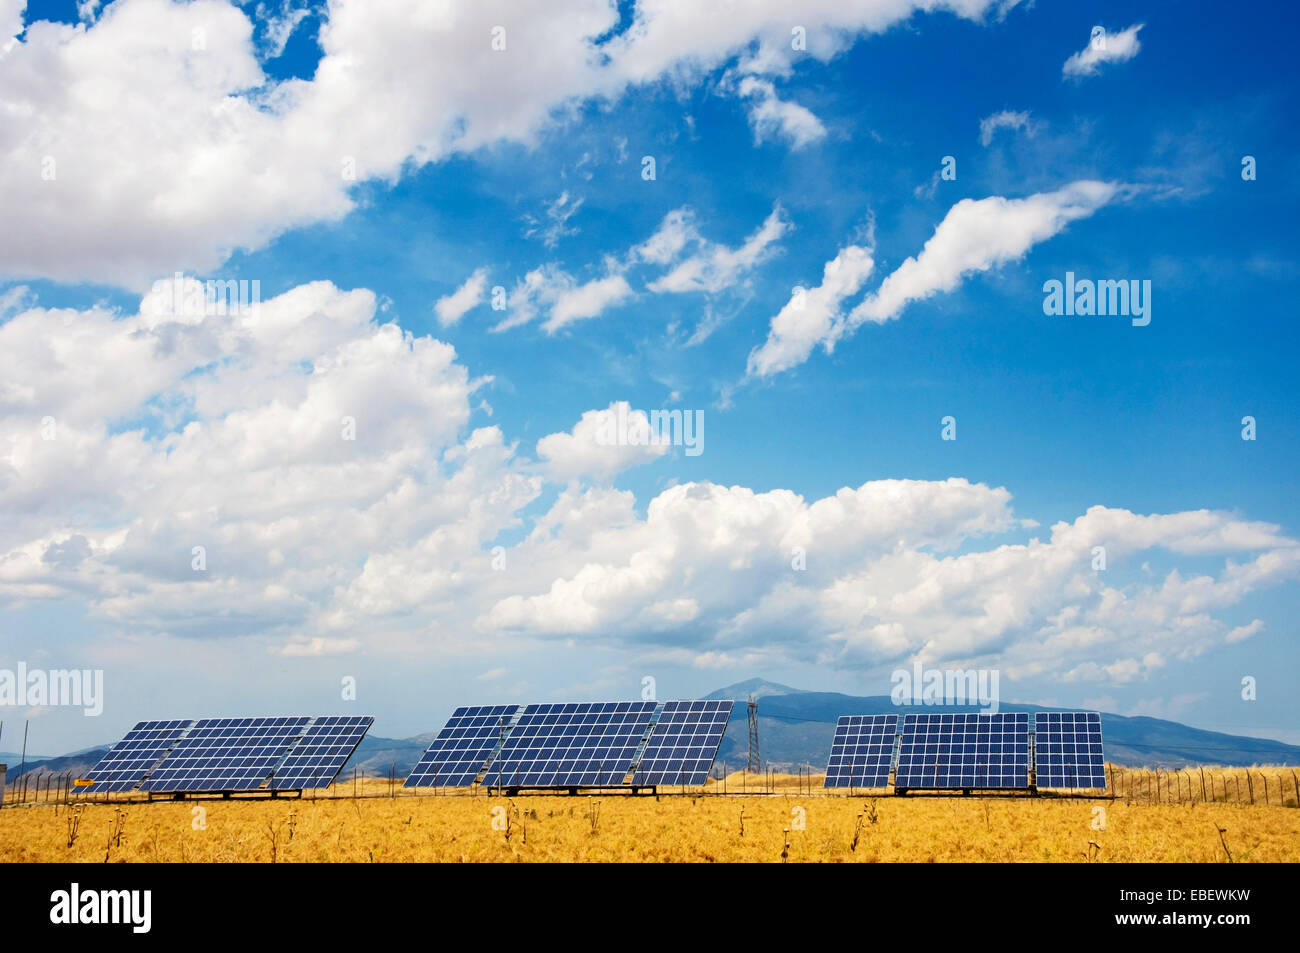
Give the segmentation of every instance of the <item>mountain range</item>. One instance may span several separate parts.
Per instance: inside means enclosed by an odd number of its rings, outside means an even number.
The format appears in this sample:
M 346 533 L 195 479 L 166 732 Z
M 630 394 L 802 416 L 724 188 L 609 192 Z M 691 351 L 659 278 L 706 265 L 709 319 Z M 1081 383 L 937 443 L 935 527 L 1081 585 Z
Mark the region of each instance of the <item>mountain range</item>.
M 747 701 L 752 695 L 757 701 L 760 755 L 764 769 L 787 771 L 810 766 L 815 774 L 824 770 L 839 715 L 935 712 L 934 706 L 896 706 L 888 696 L 857 696 L 828 692 L 810 692 L 757 678 L 730 685 L 704 697 L 711 699 L 729 699 L 737 702 L 718 754 L 718 764 L 737 771 L 746 765 L 748 748 Z M 1300 747 L 1276 741 L 1208 731 L 1157 718 L 1101 713 L 1106 760 L 1122 766 L 1176 768 L 1200 764 L 1212 765 L 1300 764 Z M 363 776 L 402 777 L 416 764 L 437 732 L 431 731 L 400 740 L 368 734 L 340 773 L 340 778 L 350 777 L 354 769 Z M 110 746 L 103 745 L 53 758 L 27 757 L 27 771 L 83 774 L 99 761 Z M 8 762 L 10 780 L 18 774 L 20 755 L 0 751 L 0 763 Z M 1000 712 L 1030 712 L 1049 710 L 1040 706 L 1006 703 L 999 705 Z M 975 706 L 944 706 L 943 712 L 979 711 Z

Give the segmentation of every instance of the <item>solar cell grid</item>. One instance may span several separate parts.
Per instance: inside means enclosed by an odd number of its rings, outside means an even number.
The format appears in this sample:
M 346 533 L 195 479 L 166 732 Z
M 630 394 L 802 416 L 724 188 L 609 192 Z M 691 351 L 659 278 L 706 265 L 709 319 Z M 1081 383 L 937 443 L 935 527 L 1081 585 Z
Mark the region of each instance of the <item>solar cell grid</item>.
M 145 721 L 139 722 L 123 737 L 87 775 L 92 784 L 77 789 L 82 793 L 119 792 L 132 790 L 158 761 L 179 736 L 193 722 L 181 719 Z
M 1035 749 L 1036 785 L 1041 788 L 1105 789 L 1106 785 L 1105 765 L 1099 712 L 1041 712 L 1035 714 Z
M 1028 788 L 1029 745 L 1027 713 L 1004 713 L 993 715 L 956 713 L 908 715 L 904 718 L 895 784 L 899 788 Z
M 160 793 L 169 792 L 230 791 L 254 790 L 262 786 L 310 719 L 306 717 L 278 718 L 230 718 L 198 720 L 176 743 L 169 754 L 140 786 L 141 791 Z
M 269 787 L 274 790 L 297 790 L 328 787 L 374 721 L 371 716 L 330 716 L 316 719 L 303 732 L 285 759 L 276 767 Z
M 898 726 L 898 716 L 894 714 L 882 715 L 853 715 L 839 717 L 829 759 L 824 786 L 830 788 L 843 787 L 883 788 L 888 786 Z
M 666 703 L 652 732 L 633 778 L 635 784 L 670 784 L 693 785 L 703 784 L 713 764 L 732 710 L 733 702 L 727 701 L 675 701 Z
M 408 787 L 464 787 L 473 783 L 500 741 L 504 727 L 509 725 L 519 710 L 518 705 L 496 705 L 492 706 L 464 706 L 456 709 L 404 783 Z
M 628 773 L 656 706 L 655 702 L 619 702 L 615 703 L 570 703 L 526 706 L 487 774 L 492 783 L 507 786 L 584 786 L 621 784 Z

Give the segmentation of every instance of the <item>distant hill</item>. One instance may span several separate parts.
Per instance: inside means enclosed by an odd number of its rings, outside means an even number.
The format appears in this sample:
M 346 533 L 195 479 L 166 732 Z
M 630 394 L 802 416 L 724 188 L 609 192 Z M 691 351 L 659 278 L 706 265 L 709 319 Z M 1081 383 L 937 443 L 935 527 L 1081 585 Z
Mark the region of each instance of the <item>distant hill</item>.
M 438 731 L 432 731 L 404 739 L 396 739 L 367 735 L 340 772 L 339 779 L 350 778 L 355 768 L 363 777 L 388 777 L 391 771 L 399 778 L 403 778 L 420 759 Z
M 839 693 L 808 692 L 755 679 L 714 691 L 709 698 L 732 698 L 742 701 L 751 693 L 759 694 L 759 749 L 765 766 L 783 769 L 808 763 L 817 771 L 825 770 L 837 717 L 848 714 L 878 714 L 940 711 L 932 706 L 896 706 L 888 696 L 853 696 Z M 1125 766 L 1158 766 L 1179 767 L 1198 764 L 1239 765 L 1266 764 L 1300 764 L 1300 747 L 1274 741 L 1207 731 L 1164 720 L 1102 713 L 1103 739 L 1107 761 Z M 718 756 L 730 768 L 743 766 L 748 756 L 748 728 L 745 706 L 737 704 Z M 1066 709 L 1007 703 L 1000 705 L 999 711 L 1030 712 Z M 980 710 L 972 706 L 945 706 L 942 711 L 967 712 Z
M 26 773 L 33 776 L 39 773 L 52 773 L 58 775 L 70 772 L 74 778 L 83 775 L 103 758 L 111 746 L 104 746 L 99 748 L 86 749 L 75 753 L 58 757 L 34 759 L 29 753 L 26 763 Z M 21 756 L 14 756 L 7 764 L 7 777 L 10 782 L 20 776 Z M 6 763 L 2 760 L 8 755 L 0 755 L 0 763 Z
M 21 752 L 14 752 L 0 751 L 0 763 L 16 766 L 21 763 L 23 756 Z M 46 760 L 52 756 L 34 754 L 29 752 L 26 756 L 27 761 Z
M 775 695 L 782 695 L 801 694 L 801 690 L 759 678 L 753 678 L 715 691 L 704 697 L 708 700 L 718 700 L 729 699 L 737 701 L 747 701 L 751 695 L 759 699 Z

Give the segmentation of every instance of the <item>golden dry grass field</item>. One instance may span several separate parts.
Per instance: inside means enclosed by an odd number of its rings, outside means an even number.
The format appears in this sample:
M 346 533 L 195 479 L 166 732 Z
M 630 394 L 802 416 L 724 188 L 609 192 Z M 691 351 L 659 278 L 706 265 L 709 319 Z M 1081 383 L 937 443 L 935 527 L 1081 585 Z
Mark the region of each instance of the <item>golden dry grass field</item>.
M 624 795 L 487 797 L 388 795 L 387 782 L 363 781 L 361 799 L 344 796 L 297 800 L 206 800 L 11 807 L 0 812 L 0 862 L 168 862 L 485 862 L 559 861 L 782 862 L 814 862 L 1228 862 L 1300 861 L 1300 811 L 1295 806 L 1221 803 L 1161 804 L 1106 800 L 991 797 L 854 797 L 822 794 L 814 776 L 812 793 L 800 792 L 798 778 L 780 778 L 776 796 L 684 795 L 633 798 Z M 729 790 L 739 791 L 742 780 L 728 779 Z M 350 796 L 349 783 L 333 790 Z

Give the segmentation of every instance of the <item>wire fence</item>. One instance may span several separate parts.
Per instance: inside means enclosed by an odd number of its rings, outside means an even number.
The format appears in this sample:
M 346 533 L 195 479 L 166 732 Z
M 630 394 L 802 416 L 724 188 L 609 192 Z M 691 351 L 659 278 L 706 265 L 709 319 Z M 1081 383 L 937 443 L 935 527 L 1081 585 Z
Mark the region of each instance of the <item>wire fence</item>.
M 1117 799 L 1132 803 L 1160 803 L 1177 804 L 1220 803 L 1277 806 L 1294 808 L 1300 805 L 1300 771 L 1286 767 L 1243 768 L 1195 767 L 1163 770 L 1147 768 L 1138 769 L 1107 765 L 1108 792 Z
M 1107 787 L 1100 795 L 1133 804 L 1183 804 L 1214 803 L 1295 808 L 1300 805 L 1300 770 L 1282 766 L 1238 767 L 1132 768 L 1109 764 L 1106 768 Z M 809 765 L 793 766 L 782 772 L 770 769 L 757 773 L 745 770 L 729 771 L 726 762 L 719 762 L 702 785 L 657 785 L 655 793 L 662 795 L 799 795 L 856 796 L 870 789 L 824 789 L 822 774 Z M 496 791 L 487 783 L 465 788 L 406 787 L 395 763 L 386 772 L 368 772 L 358 768 L 340 775 L 328 788 L 274 793 L 282 798 L 323 799 L 358 799 L 415 797 L 488 797 Z M 75 785 L 75 773 L 34 770 L 9 780 L 0 794 L 0 809 L 102 802 L 147 800 L 147 792 L 85 793 Z M 240 792 L 247 796 L 271 796 L 269 789 Z M 1039 792 L 1067 796 L 1079 792 L 1047 791 Z M 157 795 L 160 800 L 172 799 L 172 793 Z

